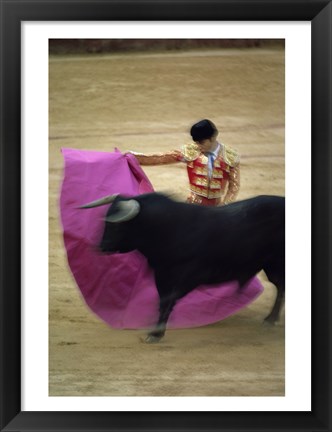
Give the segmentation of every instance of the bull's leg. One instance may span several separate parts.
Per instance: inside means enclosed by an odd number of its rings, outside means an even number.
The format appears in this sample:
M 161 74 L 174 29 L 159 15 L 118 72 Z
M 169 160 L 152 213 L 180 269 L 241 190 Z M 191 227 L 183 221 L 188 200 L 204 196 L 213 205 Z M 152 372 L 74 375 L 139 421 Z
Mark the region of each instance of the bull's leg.
M 154 330 L 151 331 L 148 335 L 145 340 L 148 343 L 156 343 L 160 341 L 160 339 L 164 336 L 166 329 L 167 322 L 170 314 L 176 302 L 175 300 L 161 300 L 160 303 L 159 317 L 158 322 Z
M 278 287 L 277 296 L 274 305 L 270 313 L 264 320 L 266 323 L 270 324 L 274 324 L 279 320 L 281 308 L 283 306 L 284 302 L 284 290 L 279 288 Z
M 284 266 L 281 271 L 275 272 L 277 271 L 267 271 L 265 270 L 268 277 L 271 282 L 276 286 L 277 290 L 277 294 L 274 305 L 271 311 L 264 321 L 269 324 L 275 324 L 279 320 L 280 314 L 281 309 L 284 303 L 285 293 L 285 276 L 283 270 Z

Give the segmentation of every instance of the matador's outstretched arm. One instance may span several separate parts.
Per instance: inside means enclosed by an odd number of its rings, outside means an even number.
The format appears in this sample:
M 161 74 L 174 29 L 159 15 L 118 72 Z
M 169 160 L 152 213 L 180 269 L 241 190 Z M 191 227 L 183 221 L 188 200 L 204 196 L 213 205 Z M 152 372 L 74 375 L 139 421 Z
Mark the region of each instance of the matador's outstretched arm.
M 177 150 L 175 150 L 168 152 L 164 153 L 146 154 L 131 151 L 127 153 L 133 154 L 141 165 L 156 165 L 169 164 L 183 161 L 183 156 L 181 151 Z

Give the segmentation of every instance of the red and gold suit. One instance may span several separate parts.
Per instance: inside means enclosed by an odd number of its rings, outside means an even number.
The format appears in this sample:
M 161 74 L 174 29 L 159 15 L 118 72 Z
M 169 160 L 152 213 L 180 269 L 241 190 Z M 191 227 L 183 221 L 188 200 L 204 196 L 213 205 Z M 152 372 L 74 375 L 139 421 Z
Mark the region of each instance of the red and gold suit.
M 141 165 L 151 165 L 168 164 L 176 162 L 186 162 L 189 181 L 190 193 L 187 199 L 188 202 L 204 205 L 214 206 L 226 204 L 235 200 L 239 191 L 240 183 L 240 172 L 239 155 L 235 150 L 225 145 L 220 143 L 218 152 L 214 161 L 213 168 L 209 176 L 208 163 L 208 157 L 200 151 L 199 146 L 193 143 L 184 146 L 181 150 L 174 150 L 170 152 L 146 155 L 141 153 L 131 152 L 137 159 Z

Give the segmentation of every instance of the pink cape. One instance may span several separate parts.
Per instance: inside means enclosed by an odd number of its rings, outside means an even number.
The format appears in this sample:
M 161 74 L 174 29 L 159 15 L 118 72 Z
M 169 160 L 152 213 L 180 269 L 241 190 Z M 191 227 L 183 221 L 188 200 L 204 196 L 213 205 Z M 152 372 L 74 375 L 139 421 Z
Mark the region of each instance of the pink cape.
M 124 155 L 117 150 L 112 153 L 66 149 L 62 149 L 65 163 L 64 176 L 61 192 L 60 203 L 61 217 L 63 228 L 64 241 L 70 268 L 85 301 L 94 313 L 112 327 L 132 329 L 139 328 L 150 328 L 156 323 L 158 316 L 159 299 L 154 280 L 153 271 L 149 268 L 146 258 L 137 251 L 125 254 L 101 255 L 96 248 L 102 235 L 105 214 L 107 210 L 107 206 L 90 209 L 78 209 L 79 206 L 107 195 L 118 193 L 130 196 L 153 191 L 153 187 L 133 155 Z M 205 325 L 224 319 L 248 305 L 261 294 L 263 287 L 255 276 L 246 286 L 239 291 L 237 281 L 215 286 L 200 286 L 182 299 L 178 301 L 169 318 L 168 328 L 185 328 Z

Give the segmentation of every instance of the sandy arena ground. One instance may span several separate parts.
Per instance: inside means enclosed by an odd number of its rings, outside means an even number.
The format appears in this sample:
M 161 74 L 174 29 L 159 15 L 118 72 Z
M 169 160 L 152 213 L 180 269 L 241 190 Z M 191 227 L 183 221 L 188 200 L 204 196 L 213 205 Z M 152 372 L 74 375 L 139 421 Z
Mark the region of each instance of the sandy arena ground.
M 263 294 L 251 305 L 226 320 L 202 328 L 169 330 L 161 344 L 147 345 L 141 342 L 142 330 L 116 330 L 109 327 L 88 310 L 68 268 L 62 236 L 58 203 L 63 171 L 62 147 L 111 151 L 116 147 L 123 151 L 161 152 L 176 148 L 189 141 L 188 130 L 193 122 L 209 117 L 219 127 L 221 140 L 239 150 L 242 156 L 241 189 L 239 199 L 259 194 L 284 194 L 285 181 L 284 170 L 284 51 L 280 49 L 247 49 L 149 54 L 133 54 L 69 57 L 51 57 L 49 65 L 50 88 L 49 171 L 49 396 L 283 396 L 285 391 L 285 317 L 273 328 L 263 326 L 262 321 L 272 307 L 276 289 L 260 274 L 265 289 Z M 160 167 L 143 167 L 157 191 L 174 192 L 181 200 L 187 197 L 186 167 L 181 164 Z

